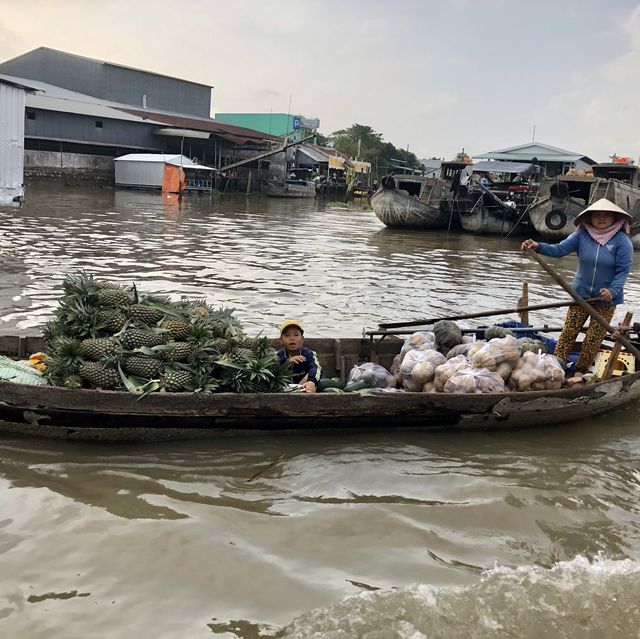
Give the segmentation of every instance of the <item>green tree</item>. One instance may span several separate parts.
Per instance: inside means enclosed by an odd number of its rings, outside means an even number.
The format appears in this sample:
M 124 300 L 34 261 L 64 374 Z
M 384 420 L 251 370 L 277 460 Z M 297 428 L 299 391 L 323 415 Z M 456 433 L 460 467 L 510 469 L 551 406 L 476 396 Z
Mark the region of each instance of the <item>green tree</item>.
M 329 136 L 329 141 L 336 149 L 352 158 L 357 158 L 371 163 L 374 171 L 380 174 L 402 167 L 422 169 L 422 165 L 415 154 L 405 149 L 395 147 L 392 143 L 384 141 L 382 134 L 377 132 L 369 125 L 354 124 L 349 128 L 336 131 Z
M 331 134 L 330 139 L 333 145 L 336 149 L 352 158 L 357 158 L 369 162 L 373 162 L 380 154 L 383 144 L 383 139 L 382 134 L 378 133 L 371 127 L 367 125 L 354 124 L 347 129 L 342 129 Z

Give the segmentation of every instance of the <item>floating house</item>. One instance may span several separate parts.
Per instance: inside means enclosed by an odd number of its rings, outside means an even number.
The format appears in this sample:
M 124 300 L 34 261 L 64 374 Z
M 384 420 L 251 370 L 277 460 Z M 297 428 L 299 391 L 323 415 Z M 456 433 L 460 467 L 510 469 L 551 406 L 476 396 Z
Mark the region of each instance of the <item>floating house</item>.
M 474 155 L 474 159 L 516 162 L 529 164 L 533 163 L 543 168 L 546 175 L 551 177 L 564 174 L 570 169 L 585 169 L 595 164 L 594 160 L 583 154 L 559 148 L 535 141 L 524 144 Z
M 213 187 L 213 175 L 216 169 L 195 163 L 185 155 L 155 154 L 128 154 L 115 159 L 115 186 L 135 188 L 160 189 L 166 192 L 198 191 L 205 192 L 211 192 Z

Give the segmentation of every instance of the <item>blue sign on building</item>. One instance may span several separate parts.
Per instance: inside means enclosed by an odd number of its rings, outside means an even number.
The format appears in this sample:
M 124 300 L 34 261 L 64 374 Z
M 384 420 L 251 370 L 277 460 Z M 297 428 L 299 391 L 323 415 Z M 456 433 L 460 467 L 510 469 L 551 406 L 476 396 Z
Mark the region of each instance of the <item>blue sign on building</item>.
M 301 126 L 301 119 L 299 116 L 295 116 L 293 119 L 293 129 L 295 130 L 299 130 Z

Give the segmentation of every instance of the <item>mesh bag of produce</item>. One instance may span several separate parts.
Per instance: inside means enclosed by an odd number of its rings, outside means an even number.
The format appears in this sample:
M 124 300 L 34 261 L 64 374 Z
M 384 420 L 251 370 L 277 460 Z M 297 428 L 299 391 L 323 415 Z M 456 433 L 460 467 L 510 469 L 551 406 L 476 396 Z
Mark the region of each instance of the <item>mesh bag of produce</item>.
M 459 370 L 447 381 L 444 387 L 444 392 L 449 393 L 499 393 L 504 392 L 505 388 L 504 381 L 498 373 L 485 368 L 481 369 L 475 369 L 471 368 Z
M 508 381 L 509 388 L 513 390 L 522 391 L 556 390 L 561 388 L 564 380 L 565 374 L 563 369 L 557 358 L 553 355 L 537 353 L 526 351 L 518 361 Z
M 359 382 L 364 382 L 370 388 L 382 388 L 395 385 L 395 378 L 389 371 L 379 364 L 370 362 L 354 365 L 350 372 L 346 386 Z
M 437 349 L 444 353 L 446 353 L 455 346 L 462 343 L 462 333 L 460 328 L 455 322 L 448 320 L 440 320 L 434 324 L 433 329 Z
M 434 387 L 437 392 L 442 392 L 447 381 L 460 370 L 469 369 L 471 368 L 471 364 L 467 358 L 463 355 L 459 355 L 436 367 L 434 379 Z
M 426 350 L 435 348 L 435 336 L 433 332 L 429 331 L 417 331 L 406 338 L 400 353 L 402 359 L 409 350 Z

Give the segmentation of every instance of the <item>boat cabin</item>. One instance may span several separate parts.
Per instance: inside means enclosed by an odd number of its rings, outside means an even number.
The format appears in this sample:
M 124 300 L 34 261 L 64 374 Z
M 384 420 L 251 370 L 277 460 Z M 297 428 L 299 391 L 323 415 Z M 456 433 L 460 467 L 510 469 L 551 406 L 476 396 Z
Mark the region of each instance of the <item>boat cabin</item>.
M 640 187 L 639 166 L 632 164 L 612 162 L 613 163 L 602 163 L 593 165 L 593 174 L 596 179 L 615 179 L 635 187 Z

